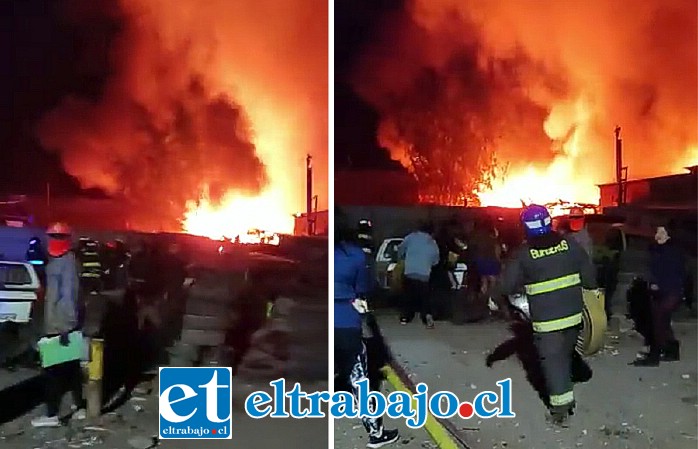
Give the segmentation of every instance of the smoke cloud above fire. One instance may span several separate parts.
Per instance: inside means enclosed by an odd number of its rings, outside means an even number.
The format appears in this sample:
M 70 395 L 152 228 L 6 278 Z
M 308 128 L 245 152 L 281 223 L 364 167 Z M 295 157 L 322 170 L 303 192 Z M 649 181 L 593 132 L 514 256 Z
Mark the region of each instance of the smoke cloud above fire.
M 118 0 L 108 9 L 109 3 L 80 0 L 71 2 L 71 18 L 84 22 L 106 14 L 117 16 L 122 27 L 111 47 L 111 77 L 98 101 L 74 97 L 67 98 L 39 122 L 38 133 L 43 147 L 59 152 L 67 171 L 79 179 L 84 187 L 100 187 L 141 207 L 142 221 L 150 223 L 155 216 L 174 224 L 183 216 L 187 202 L 206 196 L 213 204 L 233 192 L 242 196 L 266 195 L 274 198 L 285 218 L 305 207 L 305 157 L 308 152 L 314 156 L 315 188 L 322 205 L 326 203 L 327 139 L 327 3 L 323 0 L 174 0 Z
M 609 0 L 541 2 L 537 0 L 407 0 L 402 12 L 385 20 L 383 37 L 366 49 L 353 77 L 356 90 L 380 112 L 382 120 L 378 140 L 419 178 L 424 200 L 455 203 L 475 191 L 484 202 L 516 202 L 521 189 L 544 189 L 567 200 L 597 201 L 597 183 L 615 181 L 614 127 L 621 126 L 625 161 L 630 179 L 682 171 L 682 167 L 695 162 L 698 145 L 698 7 L 694 0 L 651 0 L 631 4 Z M 517 180 L 508 200 L 487 195 L 497 188 L 505 188 L 507 181 Z

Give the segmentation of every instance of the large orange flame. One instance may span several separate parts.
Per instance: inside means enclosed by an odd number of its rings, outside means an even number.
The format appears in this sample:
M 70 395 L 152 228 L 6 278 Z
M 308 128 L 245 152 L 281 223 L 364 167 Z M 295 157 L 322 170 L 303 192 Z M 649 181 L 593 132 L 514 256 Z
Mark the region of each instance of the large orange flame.
M 580 138 L 588 128 L 590 124 L 589 104 L 581 98 L 572 104 L 561 104 L 552 110 L 544 124 L 545 133 L 554 141 L 565 139 L 560 152 L 549 165 L 537 165 L 515 166 L 511 173 L 506 173 L 496 179 L 491 187 L 477 192 L 482 206 L 520 207 L 522 201 L 528 203 L 546 204 L 561 200 L 598 204 L 599 192 L 594 182 L 598 179 L 594 165 L 589 165 L 588 170 L 580 170 L 584 165 L 585 157 L 588 162 L 588 148 L 582 148 Z M 569 129 L 575 130 L 570 134 Z
M 256 230 L 284 233 L 293 231 L 292 215 L 305 206 L 305 158 L 308 153 L 314 157 L 314 187 L 319 209 L 327 207 L 327 0 L 119 0 L 101 3 L 89 0 L 74 3 L 90 10 L 89 14 L 75 5 L 77 26 L 110 18 L 120 31 L 111 43 L 110 76 L 98 101 L 69 97 L 43 119 L 37 130 L 43 147 L 59 152 L 66 169 L 86 187 L 98 187 L 130 203 L 133 229 L 183 231 L 214 238 L 256 235 Z M 116 11 L 96 13 L 109 3 Z
M 285 201 L 278 191 L 266 191 L 258 196 L 253 197 L 231 191 L 226 194 L 221 201 L 216 203 L 212 202 L 205 188 L 204 192 L 198 201 L 190 201 L 187 205 L 187 209 L 182 225 L 185 232 L 218 240 L 227 239 L 238 240 L 242 243 L 260 243 L 263 237 L 268 234 L 283 233 L 291 233 L 293 229 L 293 217 L 285 212 Z
M 420 182 L 420 195 L 444 188 L 450 196 L 442 202 L 453 203 L 457 195 L 475 194 L 482 205 L 520 206 L 522 200 L 545 204 L 559 201 L 599 203 L 598 185 L 615 181 L 614 127 L 622 127 L 623 165 L 628 168 L 628 180 L 684 172 L 684 167 L 698 163 L 697 103 L 697 2 L 678 0 L 646 0 L 629 9 L 622 1 L 590 0 L 583 2 L 547 2 L 543 8 L 539 0 L 409 0 L 399 14 L 391 15 L 377 43 L 368 47 L 354 81 L 356 90 L 380 112 L 379 140 Z M 506 165 L 493 178 L 490 172 L 499 162 Z M 405 148 L 413 151 L 406 159 Z
M 173 8 L 170 1 L 150 0 L 151 5 L 160 5 L 167 13 L 158 12 L 162 28 L 180 24 L 197 37 L 215 35 L 217 46 L 207 73 L 213 89 L 233 93 L 243 106 L 250 121 L 257 154 L 264 164 L 270 184 L 257 196 L 246 196 L 231 188 L 219 203 L 211 202 L 204 191 L 198 201 L 189 202 L 182 225 L 184 231 L 217 239 L 223 237 L 243 240 L 255 230 L 277 233 L 293 233 L 293 214 L 305 205 L 305 155 L 310 152 L 317 162 L 314 183 L 321 207 L 326 207 L 327 77 L 326 25 L 327 5 L 323 0 L 303 1 L 297 0 L 211 1 L 202 3 L 192 0 L 178 2 L 187 7 Z

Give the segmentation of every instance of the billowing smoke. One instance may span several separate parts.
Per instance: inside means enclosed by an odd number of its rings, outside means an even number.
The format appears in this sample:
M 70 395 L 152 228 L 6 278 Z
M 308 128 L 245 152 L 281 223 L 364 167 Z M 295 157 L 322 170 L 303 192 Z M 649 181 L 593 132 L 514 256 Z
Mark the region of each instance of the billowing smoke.
M 356 89 L 381 112 L 380 141 L 420 179 L 424 199 L 453 203 L 472 196 L 472 192 L 487 190 L 487 182 L 522 170 L 529 165 L 557 173 L 554 182 L 576 184 L 583 187 L 560 189 L 585 196 L 598 195 L 595 184 L 614 180 L 613 129 L 620 125 L 630 178 L 674 172 L 690 162 L 690 151 L 698 145 L 698 65 L 697 6 L 694 0 L 652 0 L 629 5 L 611 0 L 544 2 L 533 0 L 492 1 L 488 0 L 408 0 L 402 13 L 389 19 L 382 39 L 367 50 L 354 78 Z
M 186 202 L 199 198 L 206 186 L 213 201 L 232 190 L 248 196 L 272 189 L 282 196 L 289 216 L 304 204 L 304 159 L 307 152 L 316 155 L 316 171 L 321 177 L 326 173 L 327 111 L 327 5 L 321 0 L 206 0 L 119 0 L 117 9 L 122 27 L 111 48 L 112 74 L 99 101 L 70 97 L 43 118 L 38 128 L 42 146 L 60 152 L 66 170 L 78 178 L 85 187 L 99 187 L 126 198 L 159 218 L 176 223 L 184 212 Z M 84 13 L 89 0 L 79 0 L 73 4 Z M 317 188 L 327 188 L 322 178 Z

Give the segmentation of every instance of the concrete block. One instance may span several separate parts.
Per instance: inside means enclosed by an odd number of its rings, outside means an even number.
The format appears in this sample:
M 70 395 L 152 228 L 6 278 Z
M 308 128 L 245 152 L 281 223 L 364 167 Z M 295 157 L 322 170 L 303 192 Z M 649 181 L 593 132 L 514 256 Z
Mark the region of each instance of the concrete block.
M 224 304 L 213 302 L 209 302 L 195 298 L 189 298 L 186 307 L 186 314 L 200 316 L 227 316 L 230 312 L 230 307 Z
M 217 346 L 223 344 L 225 340 L 226 333 L 222 331 L 208 330 L 199 330 L 183 329 L 181 339 L 182 343 L 193 345 L 206 346 Z
M 232 327 L 233 322 L 225 315 L 221 316 L 204 316 L 188 314 L 183 317 L 182 329 L 199 330 L 226 330 Z

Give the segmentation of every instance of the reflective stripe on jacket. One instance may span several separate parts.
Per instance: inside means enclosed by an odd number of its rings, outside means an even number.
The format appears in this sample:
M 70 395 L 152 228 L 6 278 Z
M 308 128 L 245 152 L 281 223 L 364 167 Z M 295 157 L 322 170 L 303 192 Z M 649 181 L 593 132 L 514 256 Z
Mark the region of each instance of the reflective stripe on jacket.
M 532 243 L 524 243 L 507 263 L 501 277 L 497 290 L 499 294 L 509 295 L 524 290 L 527 294 L 534 332 L 550 332 L 575 326 L 582 323 L 583 300 L 582 288 L 596 289 L 595 269 L 585 250 L 573 239 L 553 234 Z

